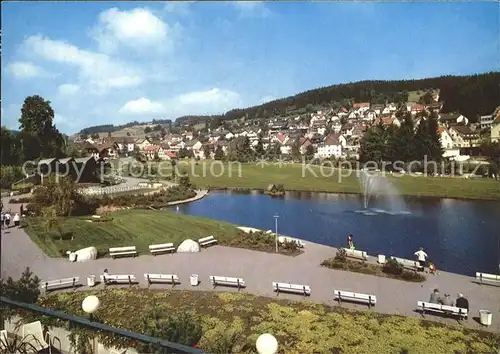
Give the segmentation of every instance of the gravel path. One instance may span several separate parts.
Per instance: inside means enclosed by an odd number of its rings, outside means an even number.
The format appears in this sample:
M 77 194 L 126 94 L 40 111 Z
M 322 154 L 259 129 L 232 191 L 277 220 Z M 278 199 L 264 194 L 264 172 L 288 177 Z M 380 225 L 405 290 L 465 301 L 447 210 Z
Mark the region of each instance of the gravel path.
M 478 310 L 484 308 L 493 312 L 493 324 L 485 330 L 500 332 L 500 287 L 475 284 L 473 278 L 461 275 L 443 272 L 436 276 L 427 276 L 425 283 L 412 283 L 385 278 L 324 268 L 319 265 L 321 261 L 335 255 L 335 248 L 307 242 L 305 253 L 296 257 L 292 257 L 220 246 L 213 246 L 199 253 L 160 255 L 155 257 L 148 255 L 142 255 L 136 258 L 123 258 L 114 260 L 106 258 L 80 263 L 70 263 L 65 259 L 55 259 L 47 257 L 32 241 L 22 229 L 12 228 L 3 232 L 2 243 L 2 277 L 10 276 L 18 278 L 27 265 L 43 280 L 49 280 L 77 276 L 86 284 L 86 276 L 90 274 L 100 275 L 106 267 L 110 274 L 135 274 L 141 286 L 148 286 L 143 277 L 143 273 L 163 273 L 178 274 L 182 283 L 178 289 L 211 290 L 208 277 L 213 275 L 243 277 L 247 285 L 246 291 L 258 295 L 276 297 L 271 285 L 273 281 L 310 285 L 312 292 L 309 300 L 333 305 L 333 289 L 373 294 L 377 296 L 377 306 L 371 310 L 383 313 L 421 316 L 415 310 L 417 300 L 427 301 L 433 288 L 440 288 L 441 294 L 450 293 L 454 299 L 459 291 L 469 299 L 471 310 L 470 318 L 462 323 L 469 328 L 484 328 L 473 318 L 478 316 Z M 427 315 L 428 319 L 449 324 L 457 324 L 456 320 L 431 315 Z M 199 274 L 201 284 L 197 287 L 190 287 L 189 276 L 193 273 Z M 299 295 L 280 294 L 279 298 L 302 299 Z M 341 304 L 348 308 L 368 309 L 362 305 Z M 230 288 L 218 287 L 215 291 L 237 291 Z M 153 285 L 152 288 L 169 288 L 169 285 Z M 20 206 L 15 205 L 10 208 L 14 211 Z

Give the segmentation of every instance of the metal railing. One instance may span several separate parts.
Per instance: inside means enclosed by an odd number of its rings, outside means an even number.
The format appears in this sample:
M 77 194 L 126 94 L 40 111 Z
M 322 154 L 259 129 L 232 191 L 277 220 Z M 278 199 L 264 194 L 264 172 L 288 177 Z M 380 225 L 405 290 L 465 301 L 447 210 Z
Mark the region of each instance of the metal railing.
M 35 312 L 47 316 L 63 320 L 92 328 L 94 329 L 111 333 L 138 341 L 155 345 L 166 349 L 175 350 L 175 353 L 202 354 L 204 353 L 199 349 L 168 341 L 158 338 L 148 336 L 138 333 L 116 328 L 97 322 L 92 321 L 88 319 L 41 307 L 34 304 L 29 304 L 12 300 L 4 296 L 0 296 L 0 303 L 4 304 L 10 307 L 20 308 L 29 311 Z

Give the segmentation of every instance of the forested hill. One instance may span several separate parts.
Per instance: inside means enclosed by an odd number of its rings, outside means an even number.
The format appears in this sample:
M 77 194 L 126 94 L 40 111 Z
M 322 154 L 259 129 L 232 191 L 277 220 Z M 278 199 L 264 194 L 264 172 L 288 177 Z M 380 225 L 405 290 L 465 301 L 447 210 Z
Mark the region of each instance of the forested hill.
M 210 118 L 220 118 L 224 120 L 238 119 L 244 116 L 248 118 L 266 118 L 285 113 L 286 111 L 302 109 L 309 105 L 317 106 L 340 102 L 352 101 L 357 102 L 386 103 L 384 101 L 402 101 L 407 99 L 409 91 L 424 91 L 430 89 L 440 89 L 440 101 L 444 101 L 443 112 L 453 112 L 457 111 L 475 121 L 478 116 L 492 113 L 500 103 L 500 71 L 483 74 L 466 76 L 446 76 L 416 80 L 380 81 L 363 81 L 352 83 L 334 85 L 315 89 L 253 107 L 232 110 L 220 116 L 189 116 L 177 118 L 176 123 L 186 123 L 195 124 Z
M 465 76 L 446 76 L 416 80 L 380 81 L 362 81 L 353 83 L 339 84 L 311 90 L 292 96 L 243 109 L 234 109 L 222 115 L 205 116 L 197 116 L 193 115 L 176 118 L 175 124 L 197 124 L 212 118 L 217 118 L 223 120 L 231 120 L 246 117 L 250 119 L 257 118 L 266 118 L 295 112 L 299 113 L 320 107 L 330 105 L 336 102 L 348 106 L 355 102 L 383 103 L 388 102 L 406 102 L 410 97 L 412 92 L 421 91 L 422 93 L 432 89 L 439 90 L 440 95 L 439 100 L 444 102 L 443 112 L 460 112 L 474 122 L 478 116 L 492 113 L 500 103 L 500 72 L 493 72 L 484 74 Z M 114 131 L 141 124 L 137 122 L 131 122 L 120 126 L 104 125 L 89 127 L 80 131 L 88 134 Z M 152 124 L 171 124 L 171 120 L 153 120 Z

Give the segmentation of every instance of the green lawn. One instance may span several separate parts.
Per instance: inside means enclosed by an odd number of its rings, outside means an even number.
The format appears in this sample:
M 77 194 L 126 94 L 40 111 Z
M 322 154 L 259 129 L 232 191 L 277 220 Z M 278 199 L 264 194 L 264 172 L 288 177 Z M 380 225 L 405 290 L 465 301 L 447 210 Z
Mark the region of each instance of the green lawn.
M 62 230 L 65 235 L 61 241 L 58 231 L 46 232 L 40 224 L 40 219 L 34 218 L 27 219 L 25 229 L 32 239 L 48 256 L 55 257 L 65 256 L 65 252 L 91 246 L 95 246 L 101 254 L 107 253 L 109 247 L 136 246 L 139 253 L 149 253 L 148 245 L 156 243 L 165 243 L 172 242 L 176 247 L 184 240 L 189 238 L 194 240 L 211 235 L 215 236 L 220 241 L 236 236 L 241 232 L 234 225 L 209 219 L 184 215 L 173 212 L 145 210 L 123 210 L 110 213 L 109 217 L 114 220 L 102 222 L 90 222 L 74 217 L 60 219 Z
M 349 171 L 316 166 L 306 169 L 300 164 L 285 164 L 280 167 L 271 162 L 263 168 L 255 163 L 243 164 L 224 164 L 222 170 L 220 162 L 201 162 L 197 164 L 181 161 L 178 166 L 179 171 L 189 174 L 191 181 L 199 187 L 265 189 L 270 183 L 283 184 L 286 190 L 293 190 L 342 193 L 361 193 L 359 181 L 355 170 L 348 176 Z M 500 182 L 490 179 L 467 179 L 455 177 L 440 177 L 406 176 L 396 177 L 388 176 L 389 180 L 393 183 L 402 195 L 417 196 L 447 197 L 454 198 L 500 200 Z M 170 175 L 167 170 L 165 175 Z
M 304 301 L 287 301 L 255 296 L 243 293 L 230 293 L 191 291 L 158 291 L 134 288 L 130 289 L 114 289 L 59 293 L 39 298 L 38 303 L 42 306 L 80 316 L 85 316 L 81 308 L 81 302 L 88 295 L 98 295 L 101 305 L 95 316 L 102 323 L 138 332 L 143 318 L 149 318 L 153 307 L 159 316 L 185 311 L 193 311 L 204 331 L 198 346 L 207 353 L 218 353 L 217 344 L 232 336 L 236 345 L 230 352 L 235 353 L 255 353 L 255 341 L 260 334 L 270 333 L 278 337 L 279 353 L 296 354 L 331 353 L 356 354 L 388 353 L 399 354 L 405 352 L 413 354 L 472 353 L 496 353 L 500 340 L 499 334 L 467 330 L 460 325 L 446 326 L 412 317 L 382 315 L 372 311 L 349 311 L 338 306 L 331 307 Z M 126 346 L 132 344 L 122 338 L 117 340 L 98 332 L 97 337 L 109 344 Z

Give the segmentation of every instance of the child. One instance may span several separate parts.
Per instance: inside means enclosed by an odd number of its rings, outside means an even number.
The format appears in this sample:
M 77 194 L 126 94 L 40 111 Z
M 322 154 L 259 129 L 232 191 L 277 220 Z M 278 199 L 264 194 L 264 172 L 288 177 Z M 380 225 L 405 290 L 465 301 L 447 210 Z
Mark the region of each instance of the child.
M 435 275 L 437 274 L 437 269 L 436 265 L 431 262 L 429 262 L 429 273 Z
M 355 247 L 354 246 L 353 239 L 353 235 L 351 234 L 349 234 L 348 239 L 348 246 L 352 251 Z

